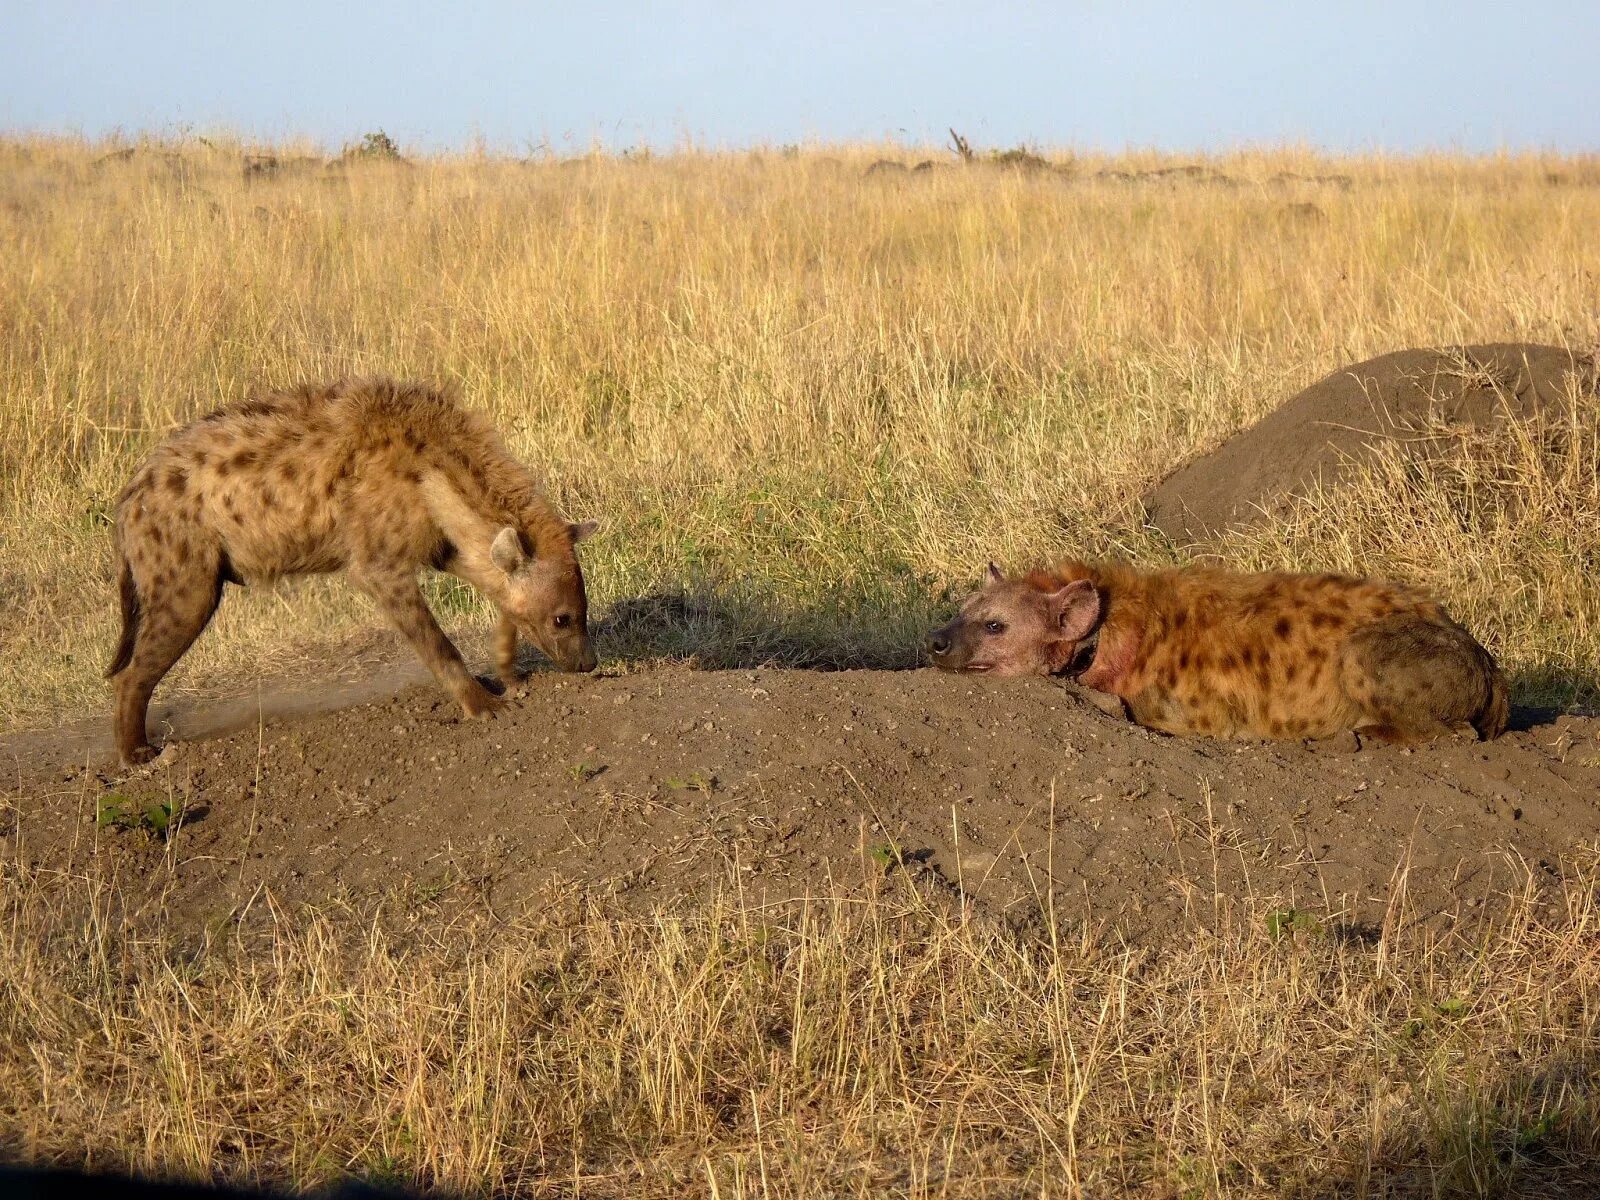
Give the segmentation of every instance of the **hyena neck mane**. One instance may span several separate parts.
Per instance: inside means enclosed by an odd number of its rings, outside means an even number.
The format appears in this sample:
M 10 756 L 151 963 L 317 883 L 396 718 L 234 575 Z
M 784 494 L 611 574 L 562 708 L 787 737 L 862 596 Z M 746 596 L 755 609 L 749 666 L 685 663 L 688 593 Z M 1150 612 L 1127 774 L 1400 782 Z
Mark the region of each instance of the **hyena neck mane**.
M 572 556 L 574 543 L 571 527 L 539 489 L 529 471 L 508 452 L 495 431 L 474 414 L 456 408 L 459 423 L 432 453 L 432 469 L 424 471 L 422 485 L 429 508 L 445 535 L 458 549 L 481 544 L 486 554 L 489 541 L 505 526 L 514 527 L 525 537 L 535 558 L 559 559 Z
M 1053 673 L 1097 690 L 1113 693 L 1136 659 L 1148 619 L 1148 601 L 1143 577 L 1129 565 L 1115 562 L 1094 563 L 1070 559 L 1050 570 L 1035 570 L 1024 578 L 1028 586 L 1049 594 L 1071 583 L 1086 580 L 1093 584 L 1101 600 L 1100 618 L 1087 636 L 1062 648 L 1061 661 Z
M 491 545 L 501 529 L 509 526 L 520 531 L 535 559 L 560 559 L 572 556 L 574 543 L 570 527 L 529 483 L 525 494 L 468 492 L 448 472 L 432 471 L 424 474 L 420 487 L 427 507 L 451 551 L 451 569 L 472 579 L 490 574 Z
M 410 471 L 422 485 L 425 501 L 448 542 L 459 550 L 480 540 L 487 541 L 508 524 L 520 530 L 536 557 L 570 557 L 574 539 L 567 523 L 541 492 L 527 468 L 510 453 L 496 428 L 482 415 L 461 405 L 453 389 L 383 378 L 341 380 L 327 386 L 308 386 L 263 397 L 250 403 L 263 410 L 332 410 L 347 426 L 362 430 L 361 440 L 395 454 L 395 468 Z

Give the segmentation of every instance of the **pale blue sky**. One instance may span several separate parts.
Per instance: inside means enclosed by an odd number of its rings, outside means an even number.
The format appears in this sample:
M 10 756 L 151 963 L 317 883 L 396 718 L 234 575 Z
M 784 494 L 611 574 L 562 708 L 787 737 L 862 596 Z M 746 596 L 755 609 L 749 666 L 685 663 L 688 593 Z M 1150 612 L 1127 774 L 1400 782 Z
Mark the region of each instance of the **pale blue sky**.
M 493 147 L 515 151 L 546 138 L 560 152 L 589 144 L 668 146 L 685 134 L 712 147 L 814 140 L 942 141 L 951 124 L 980 146 L 1225 149 L 1245 144 L 1304 142 L 1331 149 L 1600 149 L 1600 0 L 1534 0 L 1521 4 L 1403 0 L 1147 3 L 762 3 L 366 4 L 263 2 L 161 3 L 0 0 L 0 128 L 86 132 L 224 128 L 269 138 L 306 133 L 332 148 L 380 125 L 411 150 L 462 145 L 478 133 Z

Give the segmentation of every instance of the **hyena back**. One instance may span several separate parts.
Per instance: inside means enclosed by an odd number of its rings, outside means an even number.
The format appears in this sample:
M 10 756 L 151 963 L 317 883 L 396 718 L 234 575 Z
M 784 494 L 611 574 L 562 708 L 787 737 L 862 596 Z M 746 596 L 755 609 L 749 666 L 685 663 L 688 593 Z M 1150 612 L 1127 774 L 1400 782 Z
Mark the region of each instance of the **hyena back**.
M 268 583 L 280 576 L 348 570 L 470 716 L 492 711 L 500 701 L 473 677 L 431 613 L 419 587 L 418 572 L 424 565 L 448 571 L 476 587 L 500 608 L 500 671 L 510 674 L 519 630 L 564 670 L 592 671 L 596 660 L 588 642 L 586 596 L 574 545 L 594 528 L 562 519 L 488 423 L 442 394 L 419 385 L 372 379 L 280 392 L 215 412 L 169 437 L 139 468 L 118 500 L 115 531 L 123 630 L 107 675 L 114 680 L 114 724 L 118 751 L 126 763 L 145 761 L 154 754 L 146 735 L 147 708 L 155 687 L 209 622 L 226 583 Z
M 1470 725 L 1482 739 L 1503 733 L 1509 713 L 1505 680 L 1489 653 L 1427 596 L 1399 585 L 1335 575 L 1246 574 L 1196 567 L 1144 572 L 1123 564 L 1072 563 L 1009 580 L 991 565 L 988 585 L 967 600 L 956 620 L 929 636 L 935 666 L 978 673 L 1063 675 L 1118 698 L 1135 722 L 1167 733 L 1276 738 L 1324 738 L 1353 731 L 1380 740 L 1416 740 Z

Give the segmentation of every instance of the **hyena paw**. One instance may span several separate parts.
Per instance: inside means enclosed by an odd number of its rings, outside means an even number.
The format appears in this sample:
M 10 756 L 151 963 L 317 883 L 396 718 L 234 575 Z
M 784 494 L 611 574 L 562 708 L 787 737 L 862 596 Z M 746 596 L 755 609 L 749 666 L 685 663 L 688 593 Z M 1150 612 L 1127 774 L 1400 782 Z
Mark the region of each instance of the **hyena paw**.
M 122 764 L 126 767 L 131 768 L 146 765 L 152 762 L 162 753 L 162 749 L 147 743 L 123 751 L 121 755 Z
M 492 717 L 505 706 L 504 698 L 496 695 L 480 685 L 476 690 L 466 693 L 462 699 L 462 707 L 469 718 Z

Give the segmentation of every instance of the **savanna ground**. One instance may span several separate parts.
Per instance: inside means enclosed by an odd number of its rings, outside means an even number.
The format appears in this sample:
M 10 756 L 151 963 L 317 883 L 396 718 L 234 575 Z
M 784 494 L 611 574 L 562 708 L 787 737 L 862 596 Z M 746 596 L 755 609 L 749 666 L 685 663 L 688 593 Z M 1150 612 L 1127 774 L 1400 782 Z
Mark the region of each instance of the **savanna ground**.
M 1590 1195 L 1600 1183 L 1599 741 L 1591 712 L 1600 696 L 1600 412 L 1580 400 L 1536 424 L 1463 437 L 1461 455 L 1420 464 L 1392 454 L 1279 520 L 1210 548 L 1237 565 L 1351 569 L 1410 578 L 1436 590 L 1507 666 L 1524 718 L 1506 745 L 1345 754 L 1181 744 L 1120 726 L 1047 683 L 987 691 L 921 674 L 822 675 L 804 669 L 912 667 L 919 635 L 982 567 L 1109 551 L 1163 563 L 1184 553 L 1144 526 L 1138 497 L 1159 478 L 1337 366 L 1405 346 L 1514 340 L 1592 348 L 1600 339 L 1600 166 L 1548 157 L 1323 160 L 1301 152 L 1239 153 L 1181 175 L 1154 157 L 865 173 L 880 149 L 518 162 L 466 156 L 243 173 L 240 147 L 10 140 L 0 145 L 0 727 L 27 731 L 104 709 L 101 669 L 113 636 L 106 516 L 133 464 L 167 429 L 263 385 L 373 371 L 446 381 L 493 415 L 569 514 L 605 524 L 586 554 L 604 677 L 564 686 L 537 674 L 507 720 L 464 726 L 426 688 L 356 710 L 188 743 L 133 780 L 109 772 L 66 733 L 8 742 L 15 778 L 0 800 L 0 1138 L 7 1158 L 309 1187 L 348 1174 L 425 1187 L 546 1194 Z M 189 704 L 370 659 L 404 661 L 367 606 L 336 580 L 236 592 L 163 693 Z M 466 590 L 436 584 L 433 599 L 480 655 L 485 615 Z

